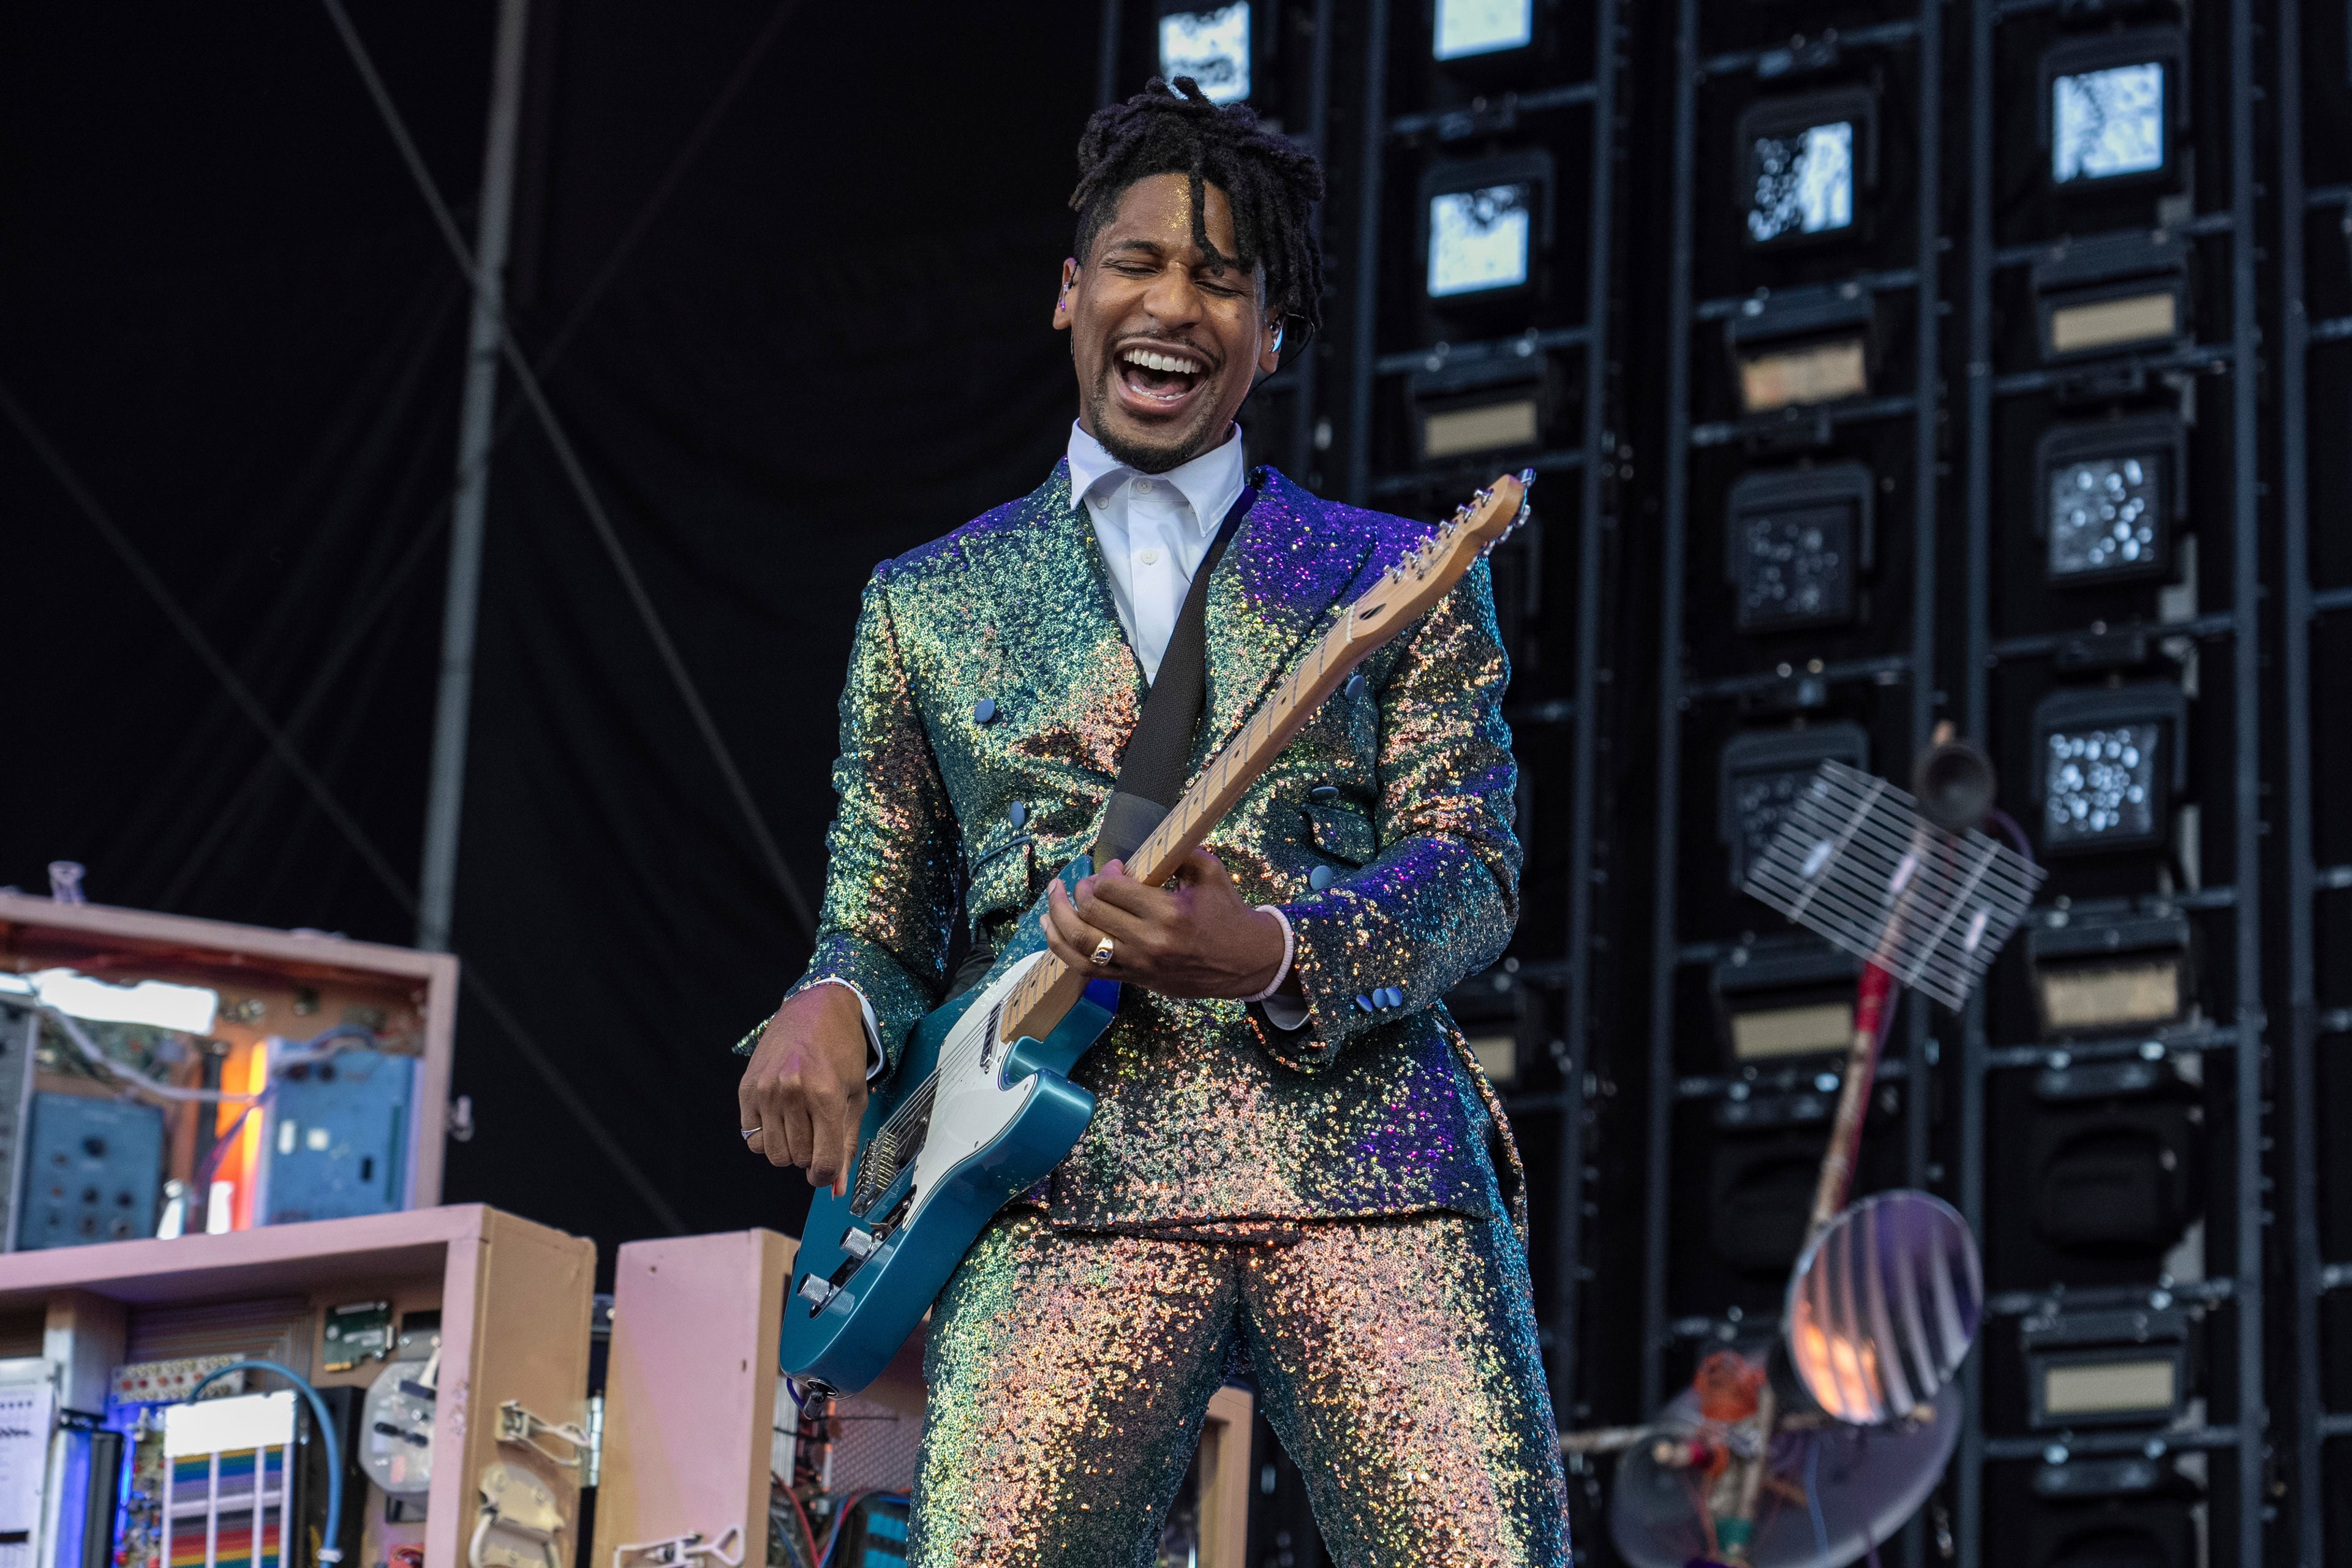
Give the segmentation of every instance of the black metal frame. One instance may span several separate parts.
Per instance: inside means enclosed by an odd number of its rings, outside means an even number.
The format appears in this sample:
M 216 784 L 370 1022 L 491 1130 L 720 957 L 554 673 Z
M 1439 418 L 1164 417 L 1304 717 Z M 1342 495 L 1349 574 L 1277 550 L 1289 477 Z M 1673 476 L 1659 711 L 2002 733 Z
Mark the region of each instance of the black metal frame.
M 2352 315 L 2315 321 L 2309 313 L 2305 245 L 2315 225 L 2352 222 L 2352 184 L 2314 189 L 2306 184 L 2301 0 L 2277 0 L 2270 22 L 2276 42 L 2275 70 L 2270 80 L 2278 146 L 2273 187 L 2278 215 L 2274 367 L 2279 447 L 2274 484 L 2280 529 L 2280 627 L 2277 640 L 2281 916 L 2284 931 L 2283 1026 L 2274 1044 L 2282 1094 L 2280 1194 L 2287 1226 L 2284 1325 L 2288 1344 L 2284 1386 L 2292 1426 L 2277 1444 L 2286 1461 L 2295 1563 L 2315 1568 L 2352 1545 L 2326 1540 L 2325 1444 L 2352 1435 L 2352 1413 L 2327 1410 L 2322 1383 L 2321 1305 L 2326 1294 L 2352 1285 L 2352 1264 L 2325 1258 L 2320 1228 L 2319 1140 L 2322 1122 L 2318 1058 L 2325 1039 L 2352 1034 L 2352 1009 L 2321 1009 L 2315 907 L 2323 891 L 2352 886 L 2352 866 L 2321 867 L 2315 853 L 2313 643 L 2325 616 L 2352 611 L 2352 588 L 2316 589 L 2313 580 L 2311 444 L 2306 427 L 2310 354 L 2319 345 L 2352 339 Z
M 2177 902 L 2226 922 L 2235 988 L 2233 1023 L 2164 1042 L 2168 1049 L 2230 1052 L 2236 1119 L 2224 1199 L 2240 1206 L 2235 1253 L 2198 1285 L 2169 1290 L 2172 1300 L 2226 1302 L 2236 1419 L 2184 1432 L 2078 1433 L 2055 1447 L 2073 1457 L 2192 1449 L 2211 1450 L 2210 1493 L 2234 1492 L 2235 1540 L 2209 1535 L 2208 1562 L 2252 1564 L 2263 1562 L 2265 1424 L 2263 1228 L 2264 1060 L 2261 784 L 2263 712 L 2259 615 L 2263 584 L 2258 506 L 2262 457 L 2254 419 L 2259 388 L 2254 113 L 2256 65 L 2252 0 L 2223 0 L 2229 21 L 2228 201 L 2176 227 L 2176 234 L 2224 237 L 2230 251 L 2229 339 L 2150 357 L 2151 368 L 2227 367 L 2231 491 L 2226 515 L 2206 518 L 2200 542 L 2227 549 L 2232 596 L 2230 611 L 2174 626 L 2205 644 L 2229 639 L 2227 689 L 2236 727 L 2230 820 L 2234 885 Z M 2003 658 L 2044 657 L 2053 637 L 1994 640 L 1990 609 L 1995 399 L 2050 386 L 2050 371 L 2000 372 L 1993 332 L 1995 279 L 2001 270 L 2030 262 L 2034 247 L 1998 247 L 1993 216 L 1999 74 L 1996 31 L 2002 18 L 2053 5 L 2056 0 L 1973 0 L 1969 7 L 1969 170 L 1960 310 L 1967 337 L 1962 480 L 1967 598 L 1958 679 L 1962 729 L 1982 736 L 1994 720 L 1990 672 Z M 1980 1237 L 1986 1221 L 1988 1074 L 2047 1058 L 2047 1047 L 1992 1047 L 1981 996 L 1961 1016 L 1957 1201 Z M 1964 1374 L 1969 1415 L 1954 1472 L 1957 1563 L 1975 1568 L 1983 1561 L 1987 1462 L 2045 1457 L 2053 1447 L 2047 1436 L 1987 1438 L 1980 1357 Z M 2024 1314 L 2047 1300 L 2026 1294 L 1991 1303 L 1995 1314 Z M 2075 1306 L 2097 1292 L 2069 1292 Z
M 1683 845 L 1682 781 L 1690 767 L 1713 765 L 1713 759 L 1685 759 L 1683 728 L 1691 709 L 1758 692 L 1788 677 L 1785 668 L 1727 679 L 1696 680 L 1685 666 L 1685 604 L 1693 532 L 1690 468 L 1695 452 L 1738 439 L 1759 422 L 1704 423 L 1696 418 L 1696 353 L 1719 352 L 1710 339 L 1741 302 L 1696 299 L 1699 96 L 1710 79 L 1758 71 L 1763 52 L 1703 54 L 1700 0 L 1682 0 L 1675 24 L 1671 181 L 1674 191 L 1666 327 L 1667 400 L 1658 547 L 1661 563 L 1654 833 L 1650 883 L 1645 1263 L 1642 1291 L 1640 1413 L 1654 1412 L 1666 1398 L 1665 1361 L 1677 1340 L 1752 1334 L 1756 1324 L 1713 1319 L 1669 1321 L 1666 1236 L 1674 1161 L 1672 1121 L 1679 1100 L 1727 1092 L 1732 1080 L 1681 1080 L 1675 1066 L 1678 971 L 1717 958 L 1721 944 L 1684 941 L 1678 897 Z M 1913 557 L 1907 649 L 1822 667 L 1815 677 L 1834 684 L 1908 685 L 1908 747 L 1925 744 L 1933 721 L 1940 480 L 1937 449 L 1941 377 L 1937 278 L 1942 250 L 1940 139 L 1943 5 L 1927 0 L 1914 16 L 1843 34 L 1845 47 L 1907 47 L 1916 52 L 1916 235 L 1911 265 L 1889 271 L 1857 270 L 1846 279 L 1869 297 L 1908 292 L 1916 298 L 1910 385 L 1811 410 L 1808 416 L 1834 426 L 1863 420 L 1909 420 Z M 1924 1008 L 1906 1006 L 1882 1079 L 1924 1084 L 1931 1063 Z M 1912 1184 L 1927 1184 L 1929 1127 L 1927 1095 L 1906 1096 L 1903 1168 Z M 1895 182 L 1895 171 L 1880 168 L 1881 186 Z M 1879 104 L 1881 135 L 1891 109 Z
M 1530 1225 L 1549 1229 L 1556 1261 L 1551 1310 L 1541 1323 L 1558 1411 L 1566 1421 L 1580 1403 L 1580 1296 L 1586 1277 L 1584 1083 L 1594 1021 L 1593 896 L 1601 838 L 1597 755 L 1605 668 L 1604 598 L 1614 497 L 1610 479 L 1617 421 L 1612 342 L 1615 276 L 1620 0 L 1597 0 L 1591 9 L 1593 73 L 1588 81 L 1522 84 L 1509 100 L 1518 116 L 1585 110 L 1591 119 L 1585 210 L 1562 211 L 1558 184 L 1546 195 L 1546 222 L 1586 237 L 1585 300 L 1580 322 L 1523 335 L 1532 352 L 1580 353 L 1582 423 L 1577 446 L 1532 458 L 1547 479 L 1535 492 L 1538 510 L 1559 524 L 1570 511 L 1556 500 L 1570 471 L 1576 479 L 1572 697 L 1539 716 L 1572 729 L 1565 950 L 1556 960 L 1524 954 L 1510 960 L 1517 983 L 1552 990 L 1560 997 L 1567 1054 L 1559 1063 L 1564 1091 L 1505 1097 L 1523 1142 L 1557 1140 L 1559 1180 L 1553 1192 L 1530 1194 Z M 1380 304 L 1383 264 L 1417 252 L 1418 223 L 1402 237 L 1385 221 L 1383 198 L 1399 141 L 1438 128 L 1437 113 L 1388 114 L 1387 89 L 1399 14 L 1389 0 L 1366 0 L 1359 57 L 1362 95 L 1354 188 L 1346 194 L 1356 218 L 1353 250 L 1342 273 L 1351 311 L 1344 372 L 1326 395 L 1345 456 L 1343 493 L 1354 504 L 1372 504 L 1422 487 L 1435 464 L 1377 471 L 1374 414 L 1379 381 L 1423 365 L 1428 345 L 1384 345 Z

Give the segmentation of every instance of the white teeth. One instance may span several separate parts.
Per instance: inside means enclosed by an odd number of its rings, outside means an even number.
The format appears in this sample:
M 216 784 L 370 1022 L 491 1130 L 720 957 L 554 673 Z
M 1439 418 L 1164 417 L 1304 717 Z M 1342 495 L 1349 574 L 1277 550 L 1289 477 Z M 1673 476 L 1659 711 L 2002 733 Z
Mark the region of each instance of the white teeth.
M 1121 357 L 1128 363 L 1145 368 L 1162 372 L 1199 374 L 1202 368 L 1197 362 L 1140 348 L 1133 348 L 1125 352 Z

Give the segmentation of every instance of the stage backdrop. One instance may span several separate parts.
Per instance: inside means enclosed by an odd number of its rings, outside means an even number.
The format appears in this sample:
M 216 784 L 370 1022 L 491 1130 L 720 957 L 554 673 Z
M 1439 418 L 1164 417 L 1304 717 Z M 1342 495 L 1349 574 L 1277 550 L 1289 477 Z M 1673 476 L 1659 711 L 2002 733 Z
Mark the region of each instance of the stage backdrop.
M 548 370 L 549 392 L 795 878 L 817 899 L 838 690 L 857 593 L 872 565 L 1034 485 L 1055 458 L 1074 404 L 1065 340 L 1047 330 L 1077 132 L 1096 93 L 1094 7 L 1025 8 L 1016 31 L 989 8 L 732 0 L 652 10 L 600 0 L 537 0 L 513 288 L 517 331 Z M 1 21 L 0 382 L 294 739 L 403 882 L 416 879 L 440 612 L 465 291 L 321 8 L 295 0 L 233 10 L 35 4 Z M 632 1180 L 551 1094 L 510 1035 L 471 996 L 459 1029 L 456 1089 L 473 1098 L 478 1136 L 450 1151 L 449 1196 L 489 1201 L 610 1244 L 672 1227 L 798 1226 L 806 1186 L 745 1154 L 734 1134 L 732 1040 L 772 1007 L 808 947 L 568 482 L 509 382 L 493 483 L 455 943 L 640 1173 Z M 40 888 L 50 858 L 86 860 L 94 900 L 408 942 L 413 917 L 283 770 L 21 433 L 0 425 L 12 616 L 21 654 L 0 836 L 0 880 Z M 478 179 L 493 6 L 373 0 L 352 8 L 444 190 L 468 216 Z M 673 180 L 718 97 L 748 61 L 742 86 Z

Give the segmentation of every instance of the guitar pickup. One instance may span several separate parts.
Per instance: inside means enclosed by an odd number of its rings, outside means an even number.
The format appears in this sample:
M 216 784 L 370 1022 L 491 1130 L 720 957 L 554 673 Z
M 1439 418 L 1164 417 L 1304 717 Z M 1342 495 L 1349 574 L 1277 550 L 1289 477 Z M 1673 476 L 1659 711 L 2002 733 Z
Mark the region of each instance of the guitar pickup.
M 852 1226 L 844 1235 L 841 1242 L 842 1249 L 851 1257 L 861 1261 L 869 1258 L 878 1247 L 879 1242 L 876 1236 L 869 1231 Z

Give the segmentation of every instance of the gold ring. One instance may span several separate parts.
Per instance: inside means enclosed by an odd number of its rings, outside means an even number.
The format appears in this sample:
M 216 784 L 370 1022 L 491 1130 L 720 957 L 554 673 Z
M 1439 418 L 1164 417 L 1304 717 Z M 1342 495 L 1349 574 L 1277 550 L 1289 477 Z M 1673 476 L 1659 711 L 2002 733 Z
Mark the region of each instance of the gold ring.
M 1090 955 L 1092 963 L 1097 966 L 1106 966 L 1111 963 L 1116 948 L 1112 938 L 1105 936 L 1100 939 Z

